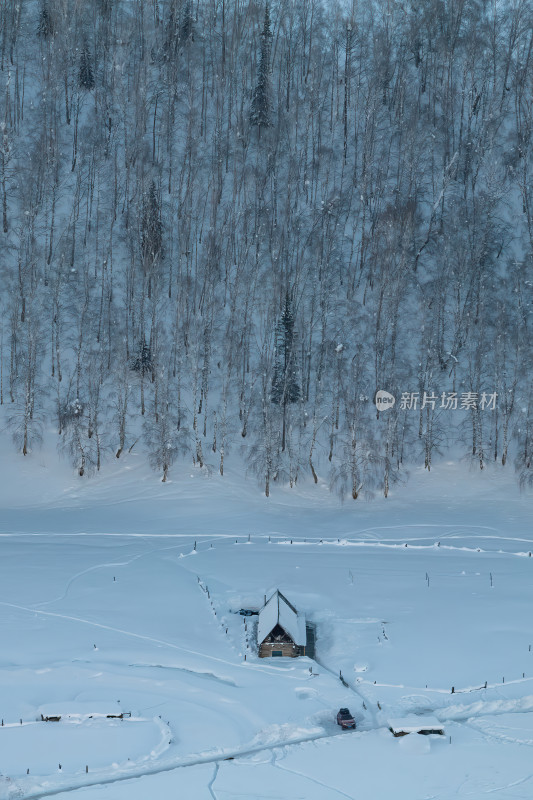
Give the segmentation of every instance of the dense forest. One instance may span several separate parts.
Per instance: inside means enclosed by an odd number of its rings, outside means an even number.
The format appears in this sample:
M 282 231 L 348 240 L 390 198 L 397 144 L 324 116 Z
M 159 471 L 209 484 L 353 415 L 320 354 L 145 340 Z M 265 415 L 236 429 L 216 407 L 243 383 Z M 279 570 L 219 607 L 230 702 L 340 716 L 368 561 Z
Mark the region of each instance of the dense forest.
M 520 482 L 533 484 L 533 318 L 533 8 L 529 0 L 371 0 L 363 3 L 307 0 L 2 0 L 0 7 L 0 314 L 0 396 L 4 445 L 28 457 L 37 450 L 44 432 L 54 429 L 59 450 L 84 477 L 136 447 L 165 481 L 177 458 L 223 474 L 227 455 L 242 461 L 268 495 L 278 483 L 328 480 L 333 490 L 353 499 L 388 490 L 414 464 L 430 468 L 436 455 L 452 452 L 483 467 L 493 461 L 516 470 Z M 375 400 L 378 389 L 393 394 L 397 403 L 381 412 Z

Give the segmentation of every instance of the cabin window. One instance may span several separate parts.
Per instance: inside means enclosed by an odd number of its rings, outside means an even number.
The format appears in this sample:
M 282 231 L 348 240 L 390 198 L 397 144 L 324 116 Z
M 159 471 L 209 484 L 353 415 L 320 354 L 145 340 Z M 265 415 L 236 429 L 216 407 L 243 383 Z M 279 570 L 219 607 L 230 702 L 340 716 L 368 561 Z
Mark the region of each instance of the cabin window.
M 272 652 L 272 656 L 275 657 L 281 657 L 283 656 L 283 652 L 280 650 L 273 650 Z

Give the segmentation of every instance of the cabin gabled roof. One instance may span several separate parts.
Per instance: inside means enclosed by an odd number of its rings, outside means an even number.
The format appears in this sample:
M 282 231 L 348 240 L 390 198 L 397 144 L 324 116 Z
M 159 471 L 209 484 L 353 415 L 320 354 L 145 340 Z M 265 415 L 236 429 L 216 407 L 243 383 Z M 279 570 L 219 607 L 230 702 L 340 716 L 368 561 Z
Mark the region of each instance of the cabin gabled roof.
M 299 614 L 295 608 L 279 590 L 276 590 L 259 613 L 258 630 L 258 641 L 260 645 L 264 641 L 275 627 L 278 623 L 295 644 L 301 646 L 306 646 L 306 634 L 305 617 L 303 614 Z

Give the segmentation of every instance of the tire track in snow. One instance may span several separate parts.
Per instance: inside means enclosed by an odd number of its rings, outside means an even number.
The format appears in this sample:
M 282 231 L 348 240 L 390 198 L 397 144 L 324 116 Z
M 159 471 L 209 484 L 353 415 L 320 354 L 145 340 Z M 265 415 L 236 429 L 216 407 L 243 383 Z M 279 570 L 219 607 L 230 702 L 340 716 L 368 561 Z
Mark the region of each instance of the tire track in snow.
M 357 696 L 364 708 L 371 718 L 371 724 L 369 729 L 376 729 L 379 727 L 375 713 L 370 711 L 370 707 L 367 703 L 367 698 L 357 689 L 344 679 L 344 685 L 356 696 Z M 317 658 L 315 653 L 315 660 L 321 667 L 327 671 L 337 679 L 339 679 L 338 674 Z
M 79 578 L 93 571 L 111 567 L 120 567 L 129 565 L 134 559 L 129 560 L 131 561 L 117 562 L 111 562 L 92 566 L 74 574 L 67 582 L 63 594 L 52 599 L 33 604 L 33 608 L 37 609 L 44 606 L 63 601 L 68 595 L 71 585 Z
M 272 766 L 283 771 L 305 779 L 312 783 L 335 793 L 350 800 L 355 800 L 355 796 L 346 793 L 338 788 L 325 783 L 307 774 L 287 767 L 279 763 L 275 756 L 272 762 Z M 284 752 L 284 747 L 280 749 Z
M 47 611 L 33 607 L 29 607 L 0 600 L 0 606 L 12 608 L 30 613 L 82 624 L 163 646 L 191 655 L 206 659 L 236 669 L 252 670 L 272 675 L 277 674 L 278 670 L 275 666 L 269 667 L 261 667 L 250 662 L 241 663 L 237 661 L 232 661 L 190 649 L 165 640 L 138 633 L 79 617 Z M 228 683 L 231 679 L 213 673 L 213 677 L 224 683 Z M 288 680 L 300 680 L 299 676 L 288 676 Z M 179 667 L 186 671 L 196 672 L 186 667 Z M 199 675 L 203 676 L 206 674 L 204 670 Z
M 77 579 L 90 572 L 113 567 L 123 567 L 128 566 L 140 559 L 147 557 L 156 553 L 160 553 L 181 548 L 183 544 L 163 547 L 153 548 L 145 552 L 138 553 L 125 561 L 107 562 L 94 565 L 74 574 L 67 582 L 63 594 L 53 599 L 37 603 L 33 607 L 37 608 L 64 600 L 68 595 L 69 590 L 71 586 Z M 194 539 L 191 536 L 191 541 Z
M 406 523 L 397 525 L 375 526 L 361 529 L 352 534 L 346 534 L 349 535 L 358 536 L 370 533 L 377 539 L 381 537 L 374 536 L 375 531 L 397 530 L 423 528 L 424 529 L 448 529 L 448 533 L 444 533 L 441 538 L 453 537 L 466 530 L 486 530 L 498 533 L 498 529 L 491 526 L 475 525 L 466 524 L 462 525 L 452 525 L 440 523 Z M 426 539 L 429 537 L 421 537 Z
M 170 642 L 145 635 L 129 631 L 105 624 L 79 617 L 51 612 L 4 601 L 0 601 L 1 606 L 17 609 L 32 614 L 36 614 L 82 624 L 85 624 L 90 626 L 164 646 L 192 655 L 218 662 L 236 668 L 241 668 L 247 665 L 240 664 L 225 660 L 209 654 L 198 652 Z M 224 681 L 227 679 L 219 678 Z
M 324 731 L 306 736 L 296 737 L 290 740 L 280 741 L 252 747 L 247 747 L 215 754 L 198 755 L 183 759 L 177 758 L 171 762 L 152 767 L 144 767 L 132 768 L 131 772 L 110 776 L 96 776 L 94 780 L 82 780 L 42 790 L 36 789 L 25 791 L 18 785 L 19 796 L 20 800 L 39 800 L 64 794 L 88 787 L 104 786 L 136 779 L 142 777 L 147 777 L 199 765 L 208 764 L 220 765 L 224 760 L 246 757 L 312 742 L 318 741 L 322 739 L 332 739 L 343 734 L 337 731 L 333 734 Z M 343 795 L 351 800 L 351 796 Z M 211 795 L 217 800 L 216 795 Z
M 495 730 L 486 729 L 483 725 L 483 718 L 473 718 L 466 721 L 462 724 L 479 734 L 485 739 L 497 743 L 503 743 L 529 747 L 533 747 L 533 739 L 519 738 L 504 733 L 500 733 Z
M 488 794 L 499 792 L 503 790 L 512 788 L 523 784 L 529 781 L 533 778 L 533 774 L 525 777 L 512 782 L 503 786 L 493 788 L 489 789 L 483 793 Z
M 216 762 L 214 768 L 214 773 L 211 779 L 208 784 L 208 789 L 210 793 L 213 800 L 217 800 L 217 796 L 215 792 L 213 787 L 218 775 L 220 764 L 219 766 L 219 762 Z

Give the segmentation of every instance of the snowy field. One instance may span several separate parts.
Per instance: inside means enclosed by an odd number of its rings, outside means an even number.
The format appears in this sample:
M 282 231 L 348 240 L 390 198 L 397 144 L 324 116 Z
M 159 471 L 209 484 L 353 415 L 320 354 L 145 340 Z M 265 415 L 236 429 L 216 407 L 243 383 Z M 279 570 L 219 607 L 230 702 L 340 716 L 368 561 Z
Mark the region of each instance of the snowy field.
M 276 491 L 268 501 L 246 477 L 230 473 L 224 480 L 181 467 L 166 486 L 131 456 L 110 475 L 84 482 L 73 479 L 66 465 L 50 468 L 43 455 L 6 469 L 0 523 L 0 774 L 0 798 L 36 798 L 67 794 L 80 800 L 142 800 L 146 798 L 326 800 L 338 798 L 425 800 L 533 798 L 533 562 L 532 497 L 518 492 L 511 472 L 470 472 L 464 465 L 444 464 L 428 474 L 421 471 L 387 500 L 340 505 L 324 486 Z M 317 658 L 259 660 L 255 652 L 255 619 L 236 614 L 241 607 L 258 607 L 278 587 L 317 627 Z M 446 735 L 392 737 L 387 720 L 413 714 L 437 716 Z M 357 720 L 357 731 L 341 731 L 334 721 L 339 706 L 348 706 Z

